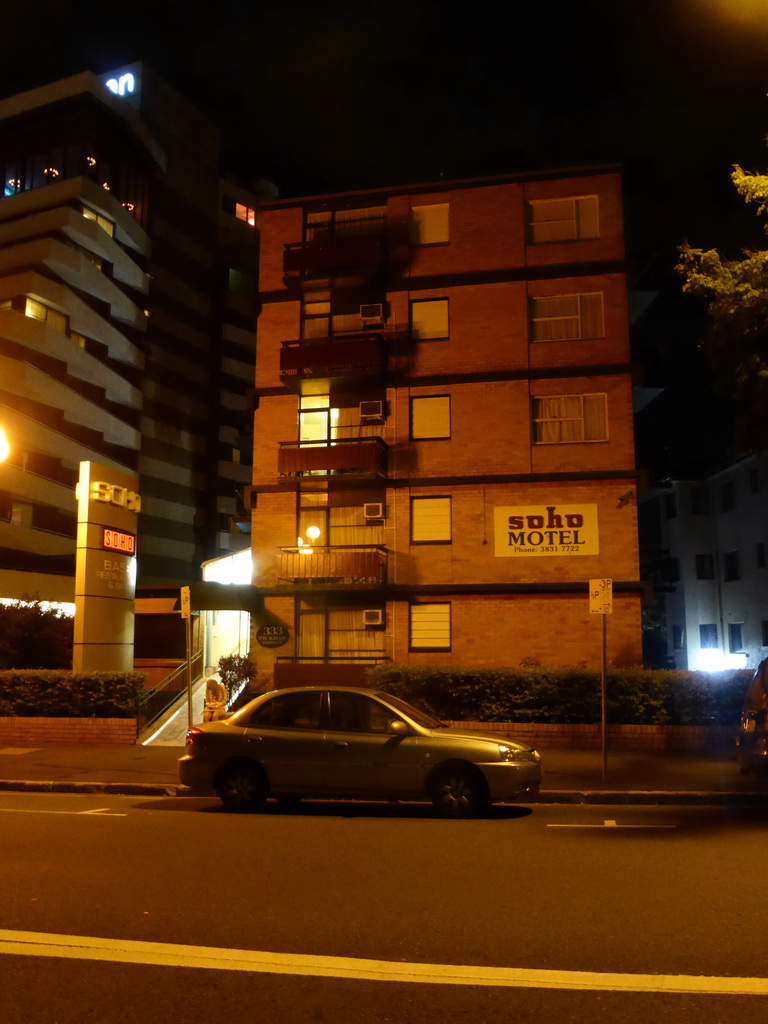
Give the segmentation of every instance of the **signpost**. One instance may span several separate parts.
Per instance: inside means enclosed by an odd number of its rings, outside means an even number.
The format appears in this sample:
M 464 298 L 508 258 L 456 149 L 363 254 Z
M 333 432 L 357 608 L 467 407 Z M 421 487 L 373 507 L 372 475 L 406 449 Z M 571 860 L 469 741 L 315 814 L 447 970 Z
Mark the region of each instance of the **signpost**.
M 601 614 L 602 649 L 601 654 L 601 736 L 602 758 L 602 778 L 605 782 L 607 770 L 607 761 L 606 724 L 607 720 L 606 691 L 606 616 L 612 613 L 613 596 L 612 591 L 612 579 L 594 579 L 589 581 L 589 610 L 591 614 Z
M 190 729 L 193 723 L 192 690 L 191 647 L 191 613 L 190 588 L 186 586 L 180 589 L 181 616 L 185 621 L 186 649 L 186 670 L 187 688 L 188 722 Z

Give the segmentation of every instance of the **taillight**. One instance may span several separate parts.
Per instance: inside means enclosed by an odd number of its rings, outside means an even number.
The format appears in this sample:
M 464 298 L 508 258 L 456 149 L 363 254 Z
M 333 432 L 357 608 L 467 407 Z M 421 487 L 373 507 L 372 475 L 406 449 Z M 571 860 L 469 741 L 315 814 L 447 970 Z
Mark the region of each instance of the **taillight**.
M 192 753 L 195 742 L 200 735 L 202 735 L 202 730 L 193 726 L 188 729 L 186 733 L 186 753 Z

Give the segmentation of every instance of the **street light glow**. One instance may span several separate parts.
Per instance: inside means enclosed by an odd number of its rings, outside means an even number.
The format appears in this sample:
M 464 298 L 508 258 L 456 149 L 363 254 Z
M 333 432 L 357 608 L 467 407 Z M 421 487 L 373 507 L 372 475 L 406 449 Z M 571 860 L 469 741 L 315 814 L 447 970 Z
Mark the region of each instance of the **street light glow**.
M 10 447 L 4 431 L 2 427 L 0 427 L 0 462 L 5 460 L 10 452 Z

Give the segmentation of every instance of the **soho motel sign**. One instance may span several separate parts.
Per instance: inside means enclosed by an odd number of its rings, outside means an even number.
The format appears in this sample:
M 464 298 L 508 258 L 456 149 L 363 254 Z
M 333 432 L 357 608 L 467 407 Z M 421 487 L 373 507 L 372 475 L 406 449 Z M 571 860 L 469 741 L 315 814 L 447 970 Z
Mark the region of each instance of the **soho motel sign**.
M 137 478 L 132 474 L 92 462 L 81 462 L 77 491 L 78 521 L 75 597 L 75 629 L 73 655 L 73 671 L 129 671 L 133 670 L 137 516 L 142 503 L 136 490 Z

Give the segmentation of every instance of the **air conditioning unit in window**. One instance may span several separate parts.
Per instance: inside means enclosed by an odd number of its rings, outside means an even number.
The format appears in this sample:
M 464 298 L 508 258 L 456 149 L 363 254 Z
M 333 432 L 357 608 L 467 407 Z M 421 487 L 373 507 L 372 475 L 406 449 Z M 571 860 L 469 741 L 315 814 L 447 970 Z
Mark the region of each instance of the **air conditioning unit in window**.
M 383 304 L 362 304 L 359 308 L 360 319 L 365 323 L 380 322 L 383 320 Z
M 384 507 L 383 503 L 365 503 L 363 506 L 363 512 L 365 520 L 378 520 L 384 518 Z
M 367 609 L 363 611 L 363 624 L 366 626 L 382 626 L 384 621 L 384 613 L 382 609 Z
M 359 404 L 359 414 L 361 420 L 375 420 L 382 419 L 384 414 L 384 405 L 383 401 L 361 401 Z

